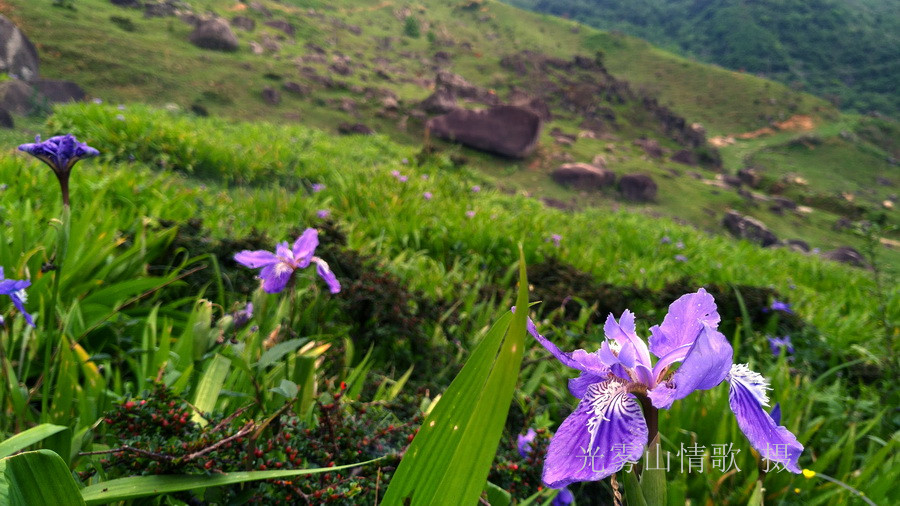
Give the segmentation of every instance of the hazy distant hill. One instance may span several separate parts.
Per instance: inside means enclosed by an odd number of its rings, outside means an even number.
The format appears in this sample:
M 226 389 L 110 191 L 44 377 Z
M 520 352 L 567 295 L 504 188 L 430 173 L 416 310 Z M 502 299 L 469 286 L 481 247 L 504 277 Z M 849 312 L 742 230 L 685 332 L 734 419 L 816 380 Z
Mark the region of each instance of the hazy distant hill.
M 895 90 L 900 77 L 900 3 L 896 0 L 525 0 L 503 0 L 509 3 L 541 12 L 572 18 L 600 28 L 618 30 L 647 39 L 661 46 L 733 69 L 762 74 L 789 84 L 802 84 L 807 90 L 833 100 L 844 108 L 867 112 L 874 110 L 896 116 L 900 109 L 900 95 Z

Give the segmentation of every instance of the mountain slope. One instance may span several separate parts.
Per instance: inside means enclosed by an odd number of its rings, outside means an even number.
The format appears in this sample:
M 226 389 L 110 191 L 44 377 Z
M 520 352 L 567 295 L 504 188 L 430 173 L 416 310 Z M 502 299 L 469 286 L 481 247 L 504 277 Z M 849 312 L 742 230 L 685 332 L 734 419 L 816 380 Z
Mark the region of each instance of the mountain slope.
M 606 30 L 620 30 L 701 60 L 762 75 L 793 85 L 800 85 L 851 110 L 880 112 L 896 116 L 900 110 L 900 97 L 896 92 L 896 83 L 900 77 L 900 61 L 896 58 L 900 43 L 900 9 L 893 0 L 761 0 L 750 2 L 739 0 L 718 0 L 703 2 L 692 0 L 505 0 L 509 3 L 541 12 L 569 17 Z

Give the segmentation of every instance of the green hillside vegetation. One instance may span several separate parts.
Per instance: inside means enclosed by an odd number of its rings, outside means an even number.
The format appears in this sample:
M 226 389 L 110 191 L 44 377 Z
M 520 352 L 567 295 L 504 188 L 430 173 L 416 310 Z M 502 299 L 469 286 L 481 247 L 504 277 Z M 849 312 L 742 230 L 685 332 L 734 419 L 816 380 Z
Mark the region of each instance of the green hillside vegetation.
M 883 0 L 770 0 L 747 2 L 729 0 L 698 2 L 688 0 L 505 0 L 511 4 L 537 11 L 570 18 L 598 28 L 619 31 L 643 38 L 667 49 L 729 68 L 765 76 L 828 98 L 843 108 L 862 112 L 877 111 L 895 117 L 900 109 L 895 84 L 900 76 L 900 68 L 896 56 L 900 41 L 900 14 L 894 2 Z
M 0 132 L 0 261 L 4 279 L 0 302 L 0 494 L 17 506 L 65 504 L 399 504 L 397 490 L 415 490 L 414 504 L 444 485 L 435 503 L 549 504 L 557 492 L 540 481 L 549 442 L 579 404 L 569 390 L 574 373 L 526 333 L 525 313 L 560 350 L 598 350 L 607 315 L 634 310 L 639 337 L 664 318 L 672 301 L 703 286 L 713 297 L 735 360 L 772 381 L 766 411 L 802 443 L 801 475 L 770 468 L 729 413 L 732 392 L 725 383 L 690 396 L 657 413 L 661 450 L 672 455 L 669 472 L 619 473 L 617 478 L 568 485 L 577 504 L 609 503 L 622 491 L 629 503 L 675 504 L 846 504 L 864 500 L 889 505 L 900 473 L 900 425 L 889 392 L 894 391 L 900 290 L 890 269 L 900 265 L 900 252 L 851 231 L 878 222 L 895 241 L 897 217 L 882 204 L 898 184 L 895 121 L 840 113 L 826 101 L 761 78 L 692 62 L 629 36 L 614 35 L 493 1 L 412 2 L 297 0 L 247 2 L 190 0 L 193 14 L 243 15 L 255 21 L 254 30 L 235 29 L 241 45 L 233 54 L 200 49 L 186 41 L 192 25 L 177 17 L 150 18 L 103 0 L 74 0 L 72 10 L 29 0 L 0 0 L 0 12 L 14 20 L 39 47 L 42 74 L 84 85 L 89 99 L 23 118 Z M 496 157 L 427 136 L 417 104 L 433 92 L 435 74 L 443 68 L 467 79 L 481 96 L 507 98 L 516 89 L 540 95 L 552 113 L 534 153 L 521 160 Z M 761 218 L 782 238 L 801 238 L 822 249 L 848 244 L 876 256 L 869 268 L 853 267 L 784 248 L 765 248 L 724 235 L 721 216 L 729 208 Z M 566 160 L 591 162 L 598 154 L 617 176 L 634 172 L 652 175 L 661 189 L 652 203 L 628 202 L 614 188 L 587 191 L 560 186 L 548 174 Z M 63 207 L 52 171 L 15 147 L 34 138 L 71 133 L 100 152 L 72 169 L 71 208 Z M 238 252 L 275 249 L 280 259 L 269 274 L 234 258 Z M 677 454 L 687 445 L 704 447 L 706 472 L 680 472 Z M 739 469 L 715 470 L 708 453 L 725 443 Z M 314 251 L 275 248 L 312 230 L 318 235 Z M 748 167 L 759 175 L 758 185 L 736 189 L 725 181 Z M 368 125 L 374 135 L 339 135 L 340 123 Z M 273 274 L 286 284 L 273 294 L 259 280 Z M 774 197 L 788 198 L 803 210 L 773 209 Z M 671 161 L 681 150 L 700 161 L 692 165 Z M 263 23 L 289 21 L 294 36 Z M 518 437 L 537 429 L 526 452 Z M 9 280 L 27 280 L 29 285 L 11 292 Z M 659 158 L 639 144 L 658 142 Z M 721 148 L 698 140 L 701 130 Z M 843 217 L 850 228 L 832 228 Z

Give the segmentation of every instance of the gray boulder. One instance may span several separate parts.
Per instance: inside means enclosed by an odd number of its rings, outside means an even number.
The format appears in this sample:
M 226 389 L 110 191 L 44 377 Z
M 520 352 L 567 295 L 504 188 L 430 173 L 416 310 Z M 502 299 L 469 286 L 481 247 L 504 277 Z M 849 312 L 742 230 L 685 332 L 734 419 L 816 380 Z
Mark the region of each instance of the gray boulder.
M 28 115 L 38 105 L 47 100 L 36 89 L 25 82 L 17 79 L 11 79 L 6 81 L 0 82 L 0 108 L 4 109 L 12 113 L 19 115 Z
M 866 260 L 860 252 L 853 248 L 848 246 L 844 246 L 836 249 L 825 252 L 821 256 L 826 259 L 843 263 L 846 263 L 858 267 L 866 267 L 867 263 Z
M 427 113 L 432 114 L 446 114 L 458 108 L 456 98 L 452 91 L 444 89 L 438 89 L 420 103 L 420 108 Z
M 560 184 L 573 187 L 579 189 L 592 190 L 599 189 L 613 185 L 615 182 L 615 175 L 612 171 L 592 165 L 584 163 L 569 163 L 559 166 L 552 174 L 553 180 Z
M 12 116 L 8 111 L 4 109 L 0 109 L 0 128 L 11 129 L 15 126 L 14 120 Z
M 278 105 L 281 101 L 281 95 L 279 91 L 271 87 L 267 86 L 261 91 L 261 96 L 264 101 L 265 102 L 270 105 Z
M 636 139 L 633 143 L 634 145 L 639 146 L 644 150 L 646 154 L 653 158 L 660 158 L 663 156 L 664 152 L 661 146 L 657 140 L 653 139 L 647 139 L 643 138 L 641 139 Z
M 39 77 L 39 58 L 36 48 L 17 26 L 4 16 L 0 15 L 0 72 L 6 73 L 16 77 L 26 82 L 31 82 Z
M 231 26 L 242 29 L 246 31 L 253 31 L 256 26 L 256 22 L 251 18 L 244 16 L 234 16 L 231 21 Z
M 508 105 L 502 105 L 479 111 L 457 109 L 443 115 L 432 118 L 426 123 L 426 128 L 437 137 L 454 142 L 458 142 L 476 149 L 514 158 L 523 158 L 531 154 L 537 145 L 543 124 L 538 115 L 525 108 Z
M 764 223 L 752 217 L 742 215 L 734 211 L 728 211 L 723 219 L 723 224 L 730 233 L 737 238 L 747 240 L 765 247 L 777 244 L 778 240 L 774 233 L 766 227 Z
M 649 175 L 643 174 L 626 174 L 621 177 L 619 181 L 619 190 L 626 199 L 639 202 L 647 202 L 655 200 L 658 188 L 655 182 Z
M 232 52 L 238 49 L 239 43 L 237 38 L 225 20 L 221 18 L 212 18 L 201 21 L 195 30 L 189 35 L 189 41 L 199 47 L 206 49 Z
M 84 100 L 86 95 L 83 89 L 77 84 L 71 81 L 43 79 L 38 79 L 33 83 L 35 89 L 52 103 L 63 103 L 74 102 Z

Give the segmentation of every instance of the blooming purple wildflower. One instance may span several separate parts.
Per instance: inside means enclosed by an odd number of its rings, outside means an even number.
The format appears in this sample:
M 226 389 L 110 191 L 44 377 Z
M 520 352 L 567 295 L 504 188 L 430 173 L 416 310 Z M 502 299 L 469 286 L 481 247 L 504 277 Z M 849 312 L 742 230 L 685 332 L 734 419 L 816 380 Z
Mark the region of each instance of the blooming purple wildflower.
M 245 326 L 253 316 L 253 312 L 254 308 L 252 303 L 247 303 L 245 307 L 233 313 L 233 325 L 235 329 L 239 329 Z
M 314 183 L 316 184 L 312 184 L 311 188 L 313 193 L 317 193 L 323 191 L 326 187 L 326 185 L 319 183 Z
M 430 200 L 433 198 L 433 194 L 430 192 L 427 191 L 422 194 L 422 195 L 425 200 Z
M 123 111 L 126 109 L 125 105 L 121 104 L 120 103 L 117 107 L 118 110 Z
M 770 307 L 771 311 L 781 311 L 788 314 L 793 314 L 792 310 L 789 303 L 782 301 L 777 300 L 773 300 L 773 301 Z
M 674 259 L 679 262 L 686 262 L 689 260 L 688 259 L 685 255 L 679 254 L 674 256 Z
M 474 193 L 477 193 L 481 191 L 481 187 L 479 185 L 475 185 L 471 187 L 471 191 Z
M 250 251 L 246 250 L 237 253 L 234 258 L 238 262 L 250 268 L 261 268 L 259 277 L 263 282 L 263 289 L 269 293 L 279 293 L 286 287 L 296 270 L 308 267 L 310 263 L 315 263 L 317 267 L 317 272 L 326 282 L 332 295 L 338 293 L 341 287 L 337 279 L 325 261 L 313 255 L 318 244 L 318 231 L 313 228 L 307 228 L 290 248 L 287 242 L 278 243 L 275 253 L 263 250 Z
M 466 211 L 465 215 L 470 219 L 475 217 L 476 213 L 474 210 L 468 210 L 470 211 Z
M 61 136 L 56 136 L 42 142 L 40 136 L 36 136 L 35 143 L 29 143 L 18 146 L 19 150 L 34 156 L 48 165 L 56 175 L 61 187 L 64 205 L 69 206 L 69 190 L 68 186 L 69 176 L 72 168 L 79 160 L 99 155 L 99 151 L 77 140 L 72 134 Z
M 125 121 L 126 119 L 124 115 L 120 114 L 119 113 L 116 117 L 117 120 L 121 121 Z
M 551 506 L 568 506 L 574 502 L 574 497 L 572 493 L 568 488 L 569 487 L 561 488 L 551 503 Z
M 553 242 L 556 247 L 560 247 L 562 236 L 559 234 L 552 234 L 549 238 L 545 239 L 545 242 Z
M 669 244 L 672 242 L 670 238 L 667 236 L 663 236 L 660 241 L 660 244 Z
M 324 219 L 330 216 L 331 212 L 329 210 L 325 209 L 320 209 L 322 210 L 318 210 L 316 214 L 318 218 L 323 219 Z
M 674 401 L 684 398 L 696 390 L 711 389 L 726 381 L 730 384 L 729 404 L 750 444 L 769 460 L 781 463 L 788 470 L 799 474 L 798 459 L 804 448 L 785 427 L 778 425 L 764 409 L 768 404 L 768 381 L 742 364 L 733 364 L 733 351 L 726 337 L 716 330 L 720 319 L 713 297 L 701 288 L 697 293 L 684 295 L 669 306 L 669 311 L 661 325 L 650 328 L 649 346 L 635 334 L 635 315 L 626 309 L 618 322 L 610 313 L 604 327 L 606 337 L 599 350 L 591 353 L 581 349 L 565 353 L 537 332 L 533 322 L 528 319 L 528 330 L 548 351 L 565 365 L 581 371 L 581 375 L 569 381 L 569 391 L 581 401 L 575 411 L 563 421 L 550 443 L 545 461 L 542 479 L 547 486 L 560 488 L 574 482 L 600 480 L 622 469 L 626 461 L 639 461 L 646 445 L 655 435 L 656 410 L 670 408 Z M 581 465 L 586 455 L 596 457 L 596 466 Z M 680 367 L 672 374 L 671 367 L 681 361 Z M 651 361 L 651 353 L 659 358 L 654 365 Z M 612 448 L 625 448 L 626 452 L 616 452 Z
M 96 98 L 92 99 L 92 101 L 93 103 L 99 105 L 103 103 L 103 100 L 99 98 Z
M 777 337 L 767 336 L 772 354 L 776 356 L 780 356 L 782 348 L 785 349 L 788 354 L 794 354 L 794 348 L 792 345 L 790 336 L 787 335 L 783 337 Z
M 391 170 L 391 175 L 399 181 L 404 182 L 408 181 L 408 176 L 404 175 L 402 175 L 400 171 L 396 170 Z
M 429 177 L 431 177 L 427 174 L 422 174 L 421 177 L 422 180 L 429 180 Z
M 519 454 L 524 458 L 525 458 L 531 453 L 532 449 L 532 443 L 536 437 L 537 433 L 533 428 L 529 428 L 525 435 L 517 435 L 517 446 Z
M 676 241 L 675 247 L 680 250 L 684 249 L 685 247 L 685 245 L 683 241 L 678 241 L 677 243 Z
M 402 175 L 397 178 L 399 182 L 404 182 L 404 183 L 408 181 L 408 176 L 404 175 Z
M 25 311 L 24 304 L 27 300 L 25 289 L 32 283 L 27 280 L 18 280 L 6 279 L 4 275 L 4 270 L 0 266 L 0 295 L 8 295 L 11 299 L 15 307 L 23 316 L 27 324 L 33 327 L 35 326 L 33 318 L 29 313 Z M 0 325 L 2 325 L 2 318 L 0 318 Z

